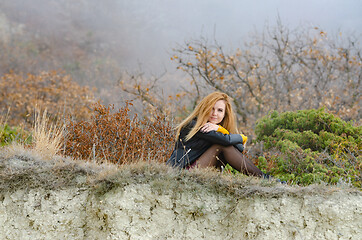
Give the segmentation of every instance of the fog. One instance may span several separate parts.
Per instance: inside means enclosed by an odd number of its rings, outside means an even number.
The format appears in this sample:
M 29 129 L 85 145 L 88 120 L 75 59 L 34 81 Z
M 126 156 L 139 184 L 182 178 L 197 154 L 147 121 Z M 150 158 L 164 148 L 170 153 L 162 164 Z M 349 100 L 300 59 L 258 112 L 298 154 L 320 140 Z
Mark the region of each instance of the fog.
M 170 59 L 172 48 L 189 40 L 203 37 L 211 40 L 215 39 L 226 48 L 233 49 L 241 46 L 251 33 L 256 31 L 261 32 L 266 25 L 273 26 L 279 16 L 284 25 L 293 28 L 301 25 L 319 27 L 328 32 L 337 32 L 354 33 L 361 37 L 362 21 L 362 1 L 356 0 L 306 0 L 302 1 L 280 0 L 196 0 L 101 0 L 0 0 L 0 13 L 5 14 L 10 20 L 24 25 L 27 30 L 35 33 L 39 36 L 50 35 L 64 39 L 65 45 L 69 38 L 81 42 L 90 41 L 92 50 L 96 54 L 100 51 L 112 55 L 118 59 L 120 68 L 131 69 L 141 68 L 146 71 L 159 72 L 166 68 L 170 71 L 174 71 Z

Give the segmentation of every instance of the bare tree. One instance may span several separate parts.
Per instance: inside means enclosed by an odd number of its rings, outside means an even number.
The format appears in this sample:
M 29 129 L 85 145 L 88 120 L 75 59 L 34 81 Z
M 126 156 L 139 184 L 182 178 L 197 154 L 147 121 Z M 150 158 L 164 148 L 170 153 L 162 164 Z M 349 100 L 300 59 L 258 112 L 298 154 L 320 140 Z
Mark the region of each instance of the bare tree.
M 355 119 L 360 120 L 361 116 L 359 108 L 361 101 L 361 50 L 357 41 L 351 37 L 347 38 L 340 36 L 333 38 L 328 37 L 327 33 L 318 28 L 307 29 L 299 28 L 291 31 L 279 22 L 275 28 L 266 28 L 263 34 L 255 36 L 252 41 L 245 44 L 244 50 L 238 49 L 233 53 L 227 55 L 221 45 L 216 42 L 209 44 L 205 39 L 189 41 L 175 50 L 175 55 L 172 59 L 178 63 L 178 68 L 186 72 L 190 77 L 194 86 L 194 96 L 198 97 L 214 90 L 223 91 L 233 98 L 237 113 L 244 126 L 251 127 L 257 119 L 273 110 L 285 111 L 292 110 L 326 107 L 331 111 L 347 119 Z

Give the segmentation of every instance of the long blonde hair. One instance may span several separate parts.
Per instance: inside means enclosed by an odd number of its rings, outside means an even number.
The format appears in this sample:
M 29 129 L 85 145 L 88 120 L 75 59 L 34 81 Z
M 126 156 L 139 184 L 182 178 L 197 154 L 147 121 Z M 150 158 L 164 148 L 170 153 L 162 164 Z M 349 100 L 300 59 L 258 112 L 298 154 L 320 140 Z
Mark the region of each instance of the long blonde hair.
M 186 141 L 187 140 L 191 139 L 201 128 L 207 122 L 211 112 L 216 102 L 220 100 L 224 100 L 225 104 L 225 115 L 223 119 L 220 124 L 222 126 L 226 129 L 231 133 L 238 133 L 235 115 L 231 103 L 231 98 L 227 94 L 220 92 L 214 92 L 203 98 L 199 104 L 196 107 L 193 112 L 176 127 L 176 139 L 178 138 L 180 133 L 181 129 L 191 122 L 195 117 L 197 120 L 195 125 L 190 131 L 186 137 Z

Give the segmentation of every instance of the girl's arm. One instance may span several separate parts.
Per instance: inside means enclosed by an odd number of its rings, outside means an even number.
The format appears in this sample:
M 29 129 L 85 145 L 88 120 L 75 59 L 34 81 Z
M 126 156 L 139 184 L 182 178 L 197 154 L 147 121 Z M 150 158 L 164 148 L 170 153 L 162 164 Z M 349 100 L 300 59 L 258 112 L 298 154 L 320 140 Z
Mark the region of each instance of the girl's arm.
M 229 131 L 221 126 L 222 125 L 217 125 L 219 126 L 217 130 L 217 132 L 220 132 L 224 134 L 229 134 Z M 242 136 L 243 140 L 242 144 L 245 145 L 245 142 L 246 144 L 248 138 L 247 137 L 247 136 L 243 134 L 239 134 Z
M 239 143 L 242 144 L 243 140 L 242 136 L 239 134 L 224 134 L 220 132 L 215 131 L 205 132 L 198 131 L 195 135 L 197 137 L 208 141 L 215 144 L 218 144 L 226 146 L 230 145 L 234 145 Z
M 248 138 L 246 138 L 248 137 L 242 134 L 239 135 L 241 135 L 243 140 L 242 143 L 238 143 L 233 145 L 241 152 L 243 152 L 244 148 L 245 148 L 245 144 Z M 229 131 L 220 125 L 217 125 L 217 129 L 216 132 L 219 132 L 223 134 L 230 134 Z M 215 130 L 215 127 L 214 128 Z

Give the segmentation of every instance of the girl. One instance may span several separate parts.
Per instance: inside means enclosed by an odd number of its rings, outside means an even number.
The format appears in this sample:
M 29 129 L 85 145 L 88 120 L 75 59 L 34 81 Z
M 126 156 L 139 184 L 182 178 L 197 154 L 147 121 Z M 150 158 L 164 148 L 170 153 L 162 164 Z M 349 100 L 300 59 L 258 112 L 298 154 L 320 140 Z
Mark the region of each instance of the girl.
M 175 147 L 167 163 L 174 167 L 190 169 L 196 167 L 204 168 L 207 167 L 217 167 L 219 168 L 227 163 L 237 170 L 247 175 L 251 175 L 261 177 L 267 176 L 250 161 L 244 157 L 242 153 L 247 139 L 244 135 L 238 133 L 235 115 L 231 105 L 230 97 L 226 94 L 219 92 L 214 92 L 205 97 L 197 106 L 191 114 L 176 127 L 176 140 Z

